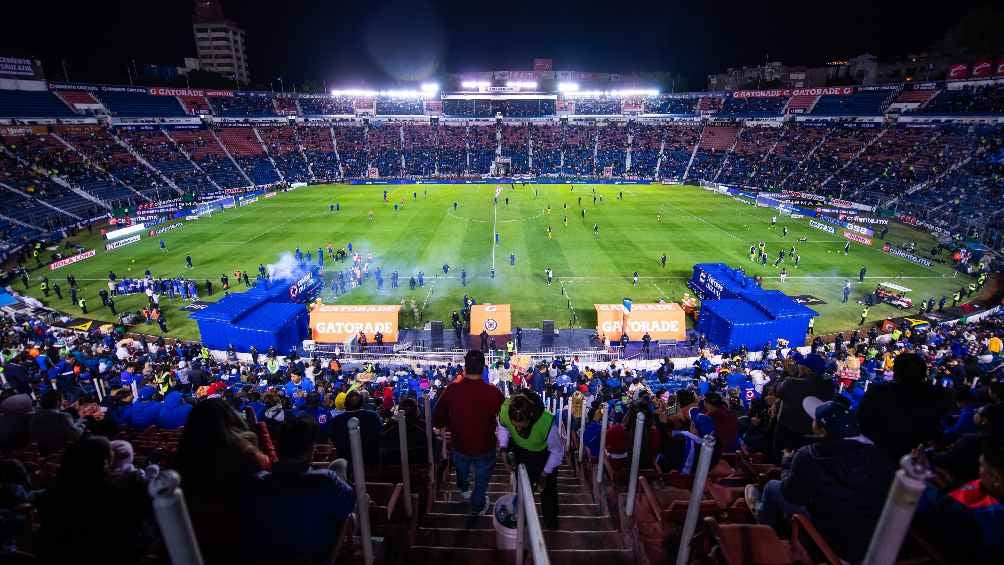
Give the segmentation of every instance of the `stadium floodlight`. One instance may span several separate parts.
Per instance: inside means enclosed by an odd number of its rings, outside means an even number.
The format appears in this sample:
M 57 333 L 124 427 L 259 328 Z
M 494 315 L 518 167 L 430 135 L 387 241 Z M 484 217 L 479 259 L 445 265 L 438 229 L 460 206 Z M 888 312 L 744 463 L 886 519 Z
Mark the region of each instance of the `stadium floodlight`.
M 463 81 L 461 84 L 462 88 L 467 89 L 478 89 L 487 88 L 491 85 L 489 81 L 470 80 L 468 81 Z
M 579 84 L 572 82 L 562 82 L 558 84 L 558 88 L 559 92 L 575 92 L 579 90 Z
M 421 85 L 421 89 L 423 92 L 433 94 L 439 91 L 439 85 L 436 83 L 424 83 Z

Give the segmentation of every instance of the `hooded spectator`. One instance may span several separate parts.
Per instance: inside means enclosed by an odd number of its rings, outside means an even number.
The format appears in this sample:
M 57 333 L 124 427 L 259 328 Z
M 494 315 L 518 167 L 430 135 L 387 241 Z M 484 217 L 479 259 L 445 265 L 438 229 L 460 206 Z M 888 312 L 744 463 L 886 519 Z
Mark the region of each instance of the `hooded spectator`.
M 83 432 L 83 426 L 75 421 L 70 414 L 61 410 L 62 396 L 57 390 L 50 390 L 42 395 L 39 403 L 40 407 L 31 418 L 30 427 L 30 440 L 37 444 L 40 453 L 45 454 L 57 451 L 80 437 Z
M 826 401 L 810 396 L 803 400 L 803 409 L 812 419 L 813 431 L 821 437 L 821 441 L 804 446 L 785 456 L 781 480 L 768 481 L 762 492 L 753 484 L 746 488 L 746 500 L 759 522 L 778 528 L 795 513 L 807 514 L 822 535 L 841 558 L 853 562 L 863 558 L 885 502 L 885 496 L 893 476 L 894 466 L 870 440 L 861 434 L 854 416 L 840 401 Z
M 189 414 L 192 410 L 192 406 L 184 401 L 182 393 L 177 391 L 171 391 L 165 397 L 162 408 L 158 416 L 156 424 L 158 428 L 172 430 L 180 428 L 184 426 Z
M 870 386 L 858 406 L 857 417 L 863 434 L 874 441 L 890 460 L 897 461 L 917 446 L 927 443 L 941 436 L 941 421 L 947 406 L 944 396 L 930 384 L 927 378 L 927 364 L 919 354 L 904 353 L 896 357 L 894 364 L 894 377 L 892 383 L 877 383 Z

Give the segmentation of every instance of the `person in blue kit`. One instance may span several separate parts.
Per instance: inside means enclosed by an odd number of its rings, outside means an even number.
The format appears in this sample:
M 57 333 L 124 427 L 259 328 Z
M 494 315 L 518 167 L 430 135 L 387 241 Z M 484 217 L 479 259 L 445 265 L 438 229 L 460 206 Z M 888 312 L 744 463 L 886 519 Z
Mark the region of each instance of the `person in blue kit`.
M 314 391 L 315 388 L 313 382 L 303 377 L 303 375 L 293 371 L 290 376 L 290 381 L 285 384 L 283 388 L 284 393 L 287 397 L 292 398 L 295 396 L 302 396 Z M 303 393 L 299 395 L 296 393 Z

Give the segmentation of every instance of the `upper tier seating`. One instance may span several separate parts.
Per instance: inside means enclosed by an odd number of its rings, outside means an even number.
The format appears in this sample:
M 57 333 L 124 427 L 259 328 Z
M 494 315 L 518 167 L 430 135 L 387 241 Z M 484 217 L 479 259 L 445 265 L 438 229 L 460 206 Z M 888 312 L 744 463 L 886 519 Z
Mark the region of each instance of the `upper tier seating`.
M 48 91 L 0 90 L 0 117 L 7 118 L 51 118 L 72 117 L 76 114 L 55 95 Z
M 115 92 L 103 91 L 97 94 L 111 115 L 122 117 L 181 117 L 188 115 L 176 97 L 170 96 L 156 96 L 145 93 L 127 92 Z

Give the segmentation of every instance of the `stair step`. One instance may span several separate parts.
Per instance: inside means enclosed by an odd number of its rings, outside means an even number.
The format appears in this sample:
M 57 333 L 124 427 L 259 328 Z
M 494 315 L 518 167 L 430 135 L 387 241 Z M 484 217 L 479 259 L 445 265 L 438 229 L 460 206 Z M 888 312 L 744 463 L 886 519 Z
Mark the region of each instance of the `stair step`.
M 438 565 L 512 565 L 515 561 L 515 552 L 483 548 L 477 549 L 473 548 L 413 545 L 409 550 L 406 562 L 411 563 L 434 563 Z
M 564 514 L 579 516 L 601 516 L 603 515 L 598 505 L 591 502 L 585 503 L 575 503 L 561 499 L 559 505 L 560 512 Z M 466 513 L 469 509 L 469 502 L 462 500 L 455 501 L 434 501 L 431 511 L 435 513 L 452 514 L 461 514 Z M 539 500 L 536 504 L 539 513 L 541 511 Z
M 482 515 L 430 513 L 423 518 L 422 527 L 433 529 L 445 528 L 464 529 L 493 529 L 492 516 Z M 602 531 L 611 529 L 610 518 L 605 516 L 580 516 L 563 514 L 559 513 L 559 526 L 560 530 L 581 531 Z
M 633 552 L 628 549 L 560 549 L 552 550 L 548 548 L 548 555 L 551 565 L 595 565 L 599 563 L 606 565 L 632 565 L 636 563 Z
M 560 504 L 591 504 L 594 502 L 590 494 L 579 491 L 572 493 L 563 493 L 559 495 Z M 453 488 L 452 489 L 440 491 L 435 502 L 451 502 L 464 501 L 460 493 Z M 502 495 L 511 493 L 507 488 L 504 492 L 495 492 L 489 491 L 488 495 L 489 499 L 493 501 Z
M 418 528 L 415 545 L 428 546 L 490 549 L 496 546 L 496 533 L 494 529 L 438 529 Z M 543 530 L 547 550 L 568 549 L 616 549 L 624 547 L 621 534 L 614 530 L 592 531 Z

